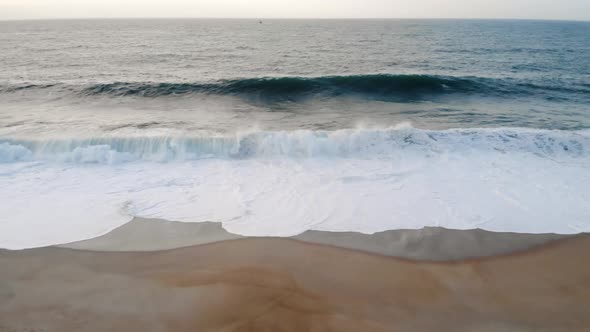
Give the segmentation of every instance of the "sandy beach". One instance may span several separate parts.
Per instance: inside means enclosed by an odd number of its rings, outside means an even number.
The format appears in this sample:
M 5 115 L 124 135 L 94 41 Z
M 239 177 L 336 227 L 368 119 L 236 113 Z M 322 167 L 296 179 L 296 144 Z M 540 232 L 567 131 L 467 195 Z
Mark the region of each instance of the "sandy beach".
M 100 238 L 68 245 L 19 251 L 0 251 L 0 331 L 331 331 L 590 331 L 590 320 L 587 309 L 590 299 L 590 236 L 522 235 L 499 234 L 481 231 L 452 231 L 437 229 L 388 232 L 389 241 L 382 239 L 387 235 L 338 234 L 306 233 L 297 238 L 244 238 L 230 235 L 216 224 L 181 224 L 159 221 L 137 220 Z M 137 236 L 128 239 L 126 246 L 121 236 L 133 228 Z M 412 251 L 412 243 L 419 237 L 424 251 Z M 204 235 L 193 243 L 179 234 Z M 471 243 L 480 243 L 479 252 L 460 239 L 472 239 Z M 397 249 L 405 246 L 411 254 L 404 257 Z M 470 254 L 462 258 L 454 254 L 460 251 Z M 167 250 L 157 247 L 167 242 Z M 157 242 L 166 236 L 169 241 Z
M 590 0 L 404 1 L 370 0 L 323 1 L 53 0 L 0 0 L 0 332 L 590 332 Z

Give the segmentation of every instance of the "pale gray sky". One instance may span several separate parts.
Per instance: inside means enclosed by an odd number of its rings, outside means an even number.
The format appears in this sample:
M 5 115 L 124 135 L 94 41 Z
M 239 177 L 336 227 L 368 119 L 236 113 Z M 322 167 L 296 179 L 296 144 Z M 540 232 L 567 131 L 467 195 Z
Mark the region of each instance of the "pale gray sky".
M 0 20 L 11 19 L 64 18 L 109 18 L 132 17 L 221 17 L 232 18 L 236 17 L 259 18 L 478 18 L 570 19 L 575 20 L 590 20 L 590 0 L 369 0 L 0 0 Z

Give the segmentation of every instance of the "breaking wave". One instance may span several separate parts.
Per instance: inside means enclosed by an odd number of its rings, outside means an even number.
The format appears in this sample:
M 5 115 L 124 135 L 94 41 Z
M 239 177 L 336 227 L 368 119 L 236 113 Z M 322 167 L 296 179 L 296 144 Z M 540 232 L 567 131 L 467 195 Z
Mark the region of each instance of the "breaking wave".
M 504 153 L 528 153 L 551 158 L 575 158 L 590 156 L 590 131 L 558 131 L 517 128 L 426 130 L 407 127 L 385 129 L 351 129 L 332 131 L 313 131 L 309 130 L 287 131 L 260 131 L 224 136 L 167 136 L 67 138 L 38 140 L 26 139 L 0 138 L 0 163 L 38 160 L 80 163 L 113 163 L 139 161 L 169 162 L 217 158 L 231 159 L 274 158 L 280 157 L 299 158 L 389 158 L 410 153 L 417 153 L 425 157 L 435 154 L 450 152 L 463 154 L 483 152 Z

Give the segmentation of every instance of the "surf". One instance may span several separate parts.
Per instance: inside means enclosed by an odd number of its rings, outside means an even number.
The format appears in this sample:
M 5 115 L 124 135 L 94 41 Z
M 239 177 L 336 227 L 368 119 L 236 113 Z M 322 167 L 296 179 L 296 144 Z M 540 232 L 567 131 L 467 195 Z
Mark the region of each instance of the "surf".
M 344 158 L 387 159 L 406 153 L 427 155 L 447 153 L 467 154 L 472 153 L 512 153 L 529 154 L 550 158 L 575 158 L 582 159 L 590 157 L 590 130 L 567 131 L 518 128 L 471 128 L 440 130 L 431 130 L 415 128 L 408 125 L 402 125 L 397 127 L 378 129 L 344 129 L 331 131 L 315 130 L 271 131 L 260 130 L 221 135 L 214 134 L 163 136 L 154 135 L 142 136 L 126 136 L 66 137 L 35 139 L 0 137 L 0 162 L 7 163 L 29 161 L 65 162 L 70 163 L 99 163 L 108 164 L 138 161 L 177 162 L 215 158 L 232 160 L 266 158 L 296 158 L 303 159 L 326 158 Z
M 185 222 L 219 222 L 231 233 L 253 236 L 293 236 L 308 230 L 373 233 L 393 229 L 418 229 L 428 226 L 456 229 L 482 229 L 503 232 L 575 234 L 590 231 L 589 158 L 585 150 L 563 149 L 561 143 L 570 141 L 571 137 L 543 146 L 536 143 L 555 141 L 555 136 L 537 141 L 534 134 L 520 138 L 484 133 L 476 137 L 466 133 L 434 136 L 400 136 L 400 141 L 390 142 L 386 139 L 365 137 L 361 145 L 351 137 L 342 138 L 350 142 L 330 147 L 330 151 L 338 156 L 328 156 L 324 145 L 316 157 L 223 157 L 167 161 L 151 161 L 152 156 L 131 160 L 108 160 L 108 149 L 96 146 L 85 152 L 70 150 L 68 160 L 32 158 L 25 161 L 0 163 L 0 197 L 3 213 L 0 217 L 0 247 L 15 249 L 66 243 L 99 236 L 137 217 L 156 218 Z M 343 147 L 355 147 L 345 152 L 355 155 L 342 157 Z M 357 150 L 359 146 L 371 152 L 365 155 Z M 273 154 L 278 151 L 260 149 L 256 151 Z M 375 153 L 386 149 L 386 154 Z M 297 151 L 291 148 L 281 151 Z

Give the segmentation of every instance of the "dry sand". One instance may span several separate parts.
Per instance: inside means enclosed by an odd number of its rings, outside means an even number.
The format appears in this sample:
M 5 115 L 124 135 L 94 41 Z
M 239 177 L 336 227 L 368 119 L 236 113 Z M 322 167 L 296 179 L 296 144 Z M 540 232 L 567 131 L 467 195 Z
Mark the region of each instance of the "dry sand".
M 261 238 L 245 238 L 171 250 L 151 252 L 95 252 L 53 247 L 20 251 L 0 251 L 0 331 L 319 331 L 470 331 L 590 331 L 590 234 L 563 239 L 515 254 L 453 262 L 414 261 L 289 239 Z

